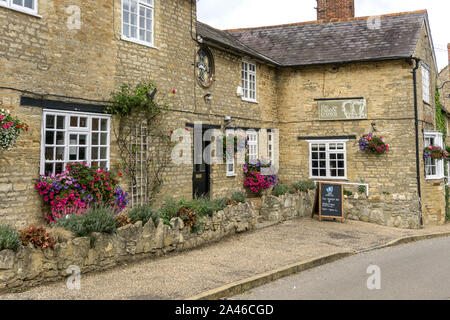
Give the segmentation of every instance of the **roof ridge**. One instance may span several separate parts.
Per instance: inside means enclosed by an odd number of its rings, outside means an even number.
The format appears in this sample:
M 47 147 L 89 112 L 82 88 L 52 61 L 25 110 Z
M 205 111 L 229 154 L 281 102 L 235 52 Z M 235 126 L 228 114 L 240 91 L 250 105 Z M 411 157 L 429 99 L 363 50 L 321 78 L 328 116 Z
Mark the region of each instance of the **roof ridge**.
M 220 31 L 233 32 L 247 31 L 258 30 L 273 29 L 278 28 L 298 26 L 307 25 L 318 24 L 331 23 L 346 22 L 351 21 L 366 20 L 374 17 L 378 17 L 383 18 L 396 16 L 409 15 L 421 13 L 427 13 L 427 9 L 422 9 L 424 10 L 409 11 L 379 15 L 368 16 L 360 17 L 355 17 L 344 19 L 320 20 L 301 22 L 286 24 L 275 25 L 269 26 L 265 26 L 245 28 L 229 29 L 222 30 Z
M 219 32 L 225 34 L 231 39 L 238 42 L 240 44 L 244 47 L 271 62 L 278 65 L 281 65 L 281 63 L 273 58 L 270 57 L 249 46 L 241 41 L 230 33 L 224 30 L 221 30 L 211 26 L 210 25 L 203 22 L 197 20 L 197 23 L 199 23 L 203 25 Z

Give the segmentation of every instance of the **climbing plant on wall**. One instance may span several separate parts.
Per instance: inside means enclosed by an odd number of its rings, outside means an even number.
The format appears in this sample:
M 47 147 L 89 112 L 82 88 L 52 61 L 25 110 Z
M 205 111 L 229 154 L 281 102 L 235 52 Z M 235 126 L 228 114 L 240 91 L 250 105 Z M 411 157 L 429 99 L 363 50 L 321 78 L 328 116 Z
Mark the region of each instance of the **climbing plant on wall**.
M 437 130 L 442 132 L 443 133 L 443 137 L 445 138 L 447 134 L 447 117 L 446 113 L 442 110 L 442 106 L 440 100 L 440 96 L 438 88 L 436 87 L 435 93 L 436 101 L 436 128 Z
M 152 95 L 155 91 L 156 87 L 152 81 L 141 83 L 134 87 L 128 84 L 122 85 L 121 89 L 111 93 L 111 105 L 107 107 L 106 112 L 116 116 L 111 129 L 116 141 L 121 161 L 120 165 L 130 182 L 131 205 L 147 205 L 154 201 L 162 186 L 164 173 L 170 163 L 172 144 L 170 134 L 162 125 L 163 111 L 168 108 L 168 103 L 157 103 Z

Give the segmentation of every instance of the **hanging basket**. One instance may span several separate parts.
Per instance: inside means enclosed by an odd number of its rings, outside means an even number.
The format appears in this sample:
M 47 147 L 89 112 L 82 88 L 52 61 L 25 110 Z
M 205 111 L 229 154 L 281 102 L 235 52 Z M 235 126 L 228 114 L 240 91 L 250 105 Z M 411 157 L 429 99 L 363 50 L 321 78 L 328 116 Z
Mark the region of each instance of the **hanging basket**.
M 442 154 L 439 152 L 432 152 L 430 155 L 431 158 L 435 160 L 439 160 L 443 158 Z

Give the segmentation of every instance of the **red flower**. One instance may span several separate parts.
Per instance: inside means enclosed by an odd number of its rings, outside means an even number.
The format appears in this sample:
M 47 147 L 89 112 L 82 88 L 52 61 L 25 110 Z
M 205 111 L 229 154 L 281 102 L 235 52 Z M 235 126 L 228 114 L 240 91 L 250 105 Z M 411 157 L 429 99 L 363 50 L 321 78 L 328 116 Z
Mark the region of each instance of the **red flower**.
M 176 90 L 174 88 L 172 91 L 173 94 L 176 94 Z

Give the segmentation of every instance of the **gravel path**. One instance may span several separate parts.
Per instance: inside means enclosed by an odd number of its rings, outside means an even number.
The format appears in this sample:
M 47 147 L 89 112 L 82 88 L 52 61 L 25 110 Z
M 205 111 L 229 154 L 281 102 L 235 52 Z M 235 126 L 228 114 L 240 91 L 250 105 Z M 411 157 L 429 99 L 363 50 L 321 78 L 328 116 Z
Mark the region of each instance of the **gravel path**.
M 68 290 L 64 282 L 55 283 L 38 287 L 25 292 L 1 295 L 0 299 L 119 299 L 143 299 L 150 300 L 187 298 L 232 282 L 240 280 L 293 263 L 338 251 L 357 250 L 371 248 L 404 236 L 442 232 L 450 232 L 450 224 L 422 230 L 403 230 L 354 221 L 347 221 L 343 224 L 339 222 L 319 222 L 306 217 L 248 233 L 237 235 L 217 243 L 190 251 L 169 255 L 163 258 L 145 260 L 129 265 L 117 267 L 105 272 L 82 275 L 81 282 L 81 290 Z

